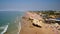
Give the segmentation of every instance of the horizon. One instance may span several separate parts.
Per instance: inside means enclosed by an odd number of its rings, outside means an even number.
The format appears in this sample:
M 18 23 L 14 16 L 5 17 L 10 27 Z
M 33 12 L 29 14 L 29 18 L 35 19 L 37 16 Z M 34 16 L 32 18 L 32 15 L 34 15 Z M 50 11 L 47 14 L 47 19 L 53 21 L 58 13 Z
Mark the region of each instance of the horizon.
M 60 11 L 60 0 L 0 0 L 0 11 L 34 11 L 47 10 L 56 10 Z

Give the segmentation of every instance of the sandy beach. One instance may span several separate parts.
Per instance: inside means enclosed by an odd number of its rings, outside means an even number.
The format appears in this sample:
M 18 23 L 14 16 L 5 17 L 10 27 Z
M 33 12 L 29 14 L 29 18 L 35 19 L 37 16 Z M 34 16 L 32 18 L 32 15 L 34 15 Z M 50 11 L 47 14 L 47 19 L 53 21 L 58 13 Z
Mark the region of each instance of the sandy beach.
M 20 34 L 60 34 L 60 31 L 57 30 L 53 28 L 43 26 L 40 28 L 32 25 L 32 23 L 30 19 L 29 21 L 29 16 L 26 15 L 22 17 L 21 24 L 21 29 Z M 48 25 L 47 23 L 46 25 Z M 26 16 L 27 16 L 27 17 L 26 18 Z

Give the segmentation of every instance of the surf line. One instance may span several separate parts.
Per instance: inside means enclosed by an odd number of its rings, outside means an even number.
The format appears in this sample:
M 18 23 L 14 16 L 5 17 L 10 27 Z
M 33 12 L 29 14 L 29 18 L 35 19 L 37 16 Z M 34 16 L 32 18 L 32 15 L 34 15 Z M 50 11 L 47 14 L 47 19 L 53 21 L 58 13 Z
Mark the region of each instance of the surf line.
M 18 29 L 18 30 L 17 34 L 20 34 L 21 26 L 21 22 L 19 21 L 19 17 L 17 15 L 16 23 L 18 23 L 17 27 Z
M 0 33 L 3 34 L 7 31 L 9 23 L 5 26 L 5 27 L 3 31 Z

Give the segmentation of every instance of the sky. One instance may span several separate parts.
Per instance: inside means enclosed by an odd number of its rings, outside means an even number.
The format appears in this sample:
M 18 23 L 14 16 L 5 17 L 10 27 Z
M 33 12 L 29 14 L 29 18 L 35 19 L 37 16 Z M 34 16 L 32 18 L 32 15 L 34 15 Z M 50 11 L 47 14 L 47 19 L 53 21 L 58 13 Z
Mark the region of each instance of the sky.
M 3 11 L 7 10 L 11 11 L 9 10 L 14 11 L 21 11 L 34 10 L 60 10 L 60 0 L 0 0 L 0 10 L 4 10 Z

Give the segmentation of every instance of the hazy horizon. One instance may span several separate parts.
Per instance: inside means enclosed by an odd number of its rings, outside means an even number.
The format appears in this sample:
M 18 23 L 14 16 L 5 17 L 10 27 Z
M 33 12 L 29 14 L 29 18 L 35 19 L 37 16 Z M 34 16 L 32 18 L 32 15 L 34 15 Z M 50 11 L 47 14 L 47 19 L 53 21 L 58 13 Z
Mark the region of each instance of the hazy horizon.
M 60 0 L 0 0 L 0 11 L 24 11 L 33 10 L 31 11 L 36 10 L 60 10 Z

